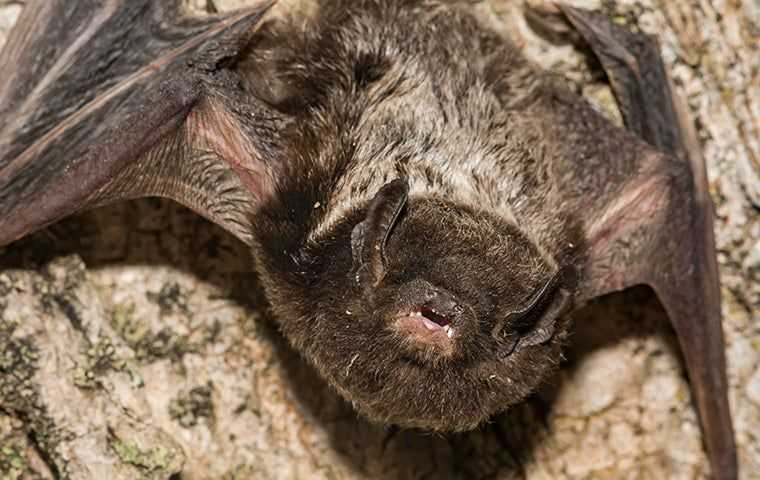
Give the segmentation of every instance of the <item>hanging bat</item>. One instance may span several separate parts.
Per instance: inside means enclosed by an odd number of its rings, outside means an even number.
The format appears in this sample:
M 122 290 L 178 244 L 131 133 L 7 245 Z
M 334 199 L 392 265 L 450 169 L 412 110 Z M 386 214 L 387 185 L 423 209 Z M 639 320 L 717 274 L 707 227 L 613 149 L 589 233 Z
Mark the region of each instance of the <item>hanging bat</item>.
M 711 207 L 702 159 L 687 118 L 674 99 L 656 45 L 649 37 L 629 32 L 597 14 L 562 6 L 562 15 L 598 56 L 620 103 L 627 129 L 615 127 L 572 92 L 525 60 L 516 47 L 471 16 L 469 2 L 421 0 L 314 0 L 310 8 L 276 14 L 271 2 L 226 16 L 177 20 L 178 1 L 118 0 L 30 0 L 25 7 L 0 57 L 4 70 L 0 79 L 0 245 L 5 245 L 75 212 L 128 198 L 157 195 L 174 199 L 223 227 L 250 246 L 268 300 L 284 335 L 360 413 L 377 422 L 444 432 L 470 430 L 529 395 L 556 370 L 569 327 L 568 312 L 593 298 L 640 283 L 652 286 L 664 306 L 680 340 L 715 479 L 736 479 L 737 467 L 727 390 Z

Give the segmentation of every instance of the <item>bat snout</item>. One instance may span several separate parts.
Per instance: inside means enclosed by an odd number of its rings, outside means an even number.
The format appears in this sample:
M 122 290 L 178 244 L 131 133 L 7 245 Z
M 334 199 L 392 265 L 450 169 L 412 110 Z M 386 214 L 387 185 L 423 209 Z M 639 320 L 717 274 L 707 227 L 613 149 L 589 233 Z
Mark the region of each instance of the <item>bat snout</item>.
M 471 308 L 454 294 L 442 288 L 433 285 L 426 281 L 418 279 L 403 286 L 398 293 L 401 305 L 392 319 L 391 328 L 401 335 L 405 342 L 414 349 L 421 349 L 425 351 L 435 350 L 449 357 L 454 355 L 456 351 L 456 345 L 474 322 L 474 318 Z

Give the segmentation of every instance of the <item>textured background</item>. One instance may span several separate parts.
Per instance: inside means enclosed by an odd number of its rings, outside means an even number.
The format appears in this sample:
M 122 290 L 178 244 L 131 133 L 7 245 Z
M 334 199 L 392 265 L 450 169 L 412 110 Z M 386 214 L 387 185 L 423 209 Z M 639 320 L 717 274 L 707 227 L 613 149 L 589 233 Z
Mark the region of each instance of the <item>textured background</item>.
M 245 247 L 185 209 L 160 200 L 145 200 L 116 205 L 73 218 L 0 251 L 0 479 L 69 477 L 77 479 L 168 478 L 187 480 L 208 478 L 407 479 L 705 478 L 708 471 L 675 337 L 651 292 L 641 288 L 607 298 L 576 313 L 574 338 L 562 371 L 538 396 L 475 432 L 448 437 L 376 427 L 357 417 L 282 340 L 265 311 Z M 601 9 L 658 37 L 679 93 L 688 100 L 702 142 L 717 210 L 717 233 L 732 402 L 743 478 L 760 478 L 760 57 L 760 0 L 628 0 L 615 2 L 587 0 L 567 3 Z M 534 35 L 522 19 L 522 1 L 492 0 L 478 6 L 520 42 L 529 58 L 562 73 L 599 107 L 615 115 L 610 93 L 572 47 L 551 46 Z M 0 1 L 0 45 L 22 6 Z M 245 0 L 215 0 L 220 11 L 252 3 Z M 190 0 L 187 8 L 200 15 L 208 8 L 206 0 Z

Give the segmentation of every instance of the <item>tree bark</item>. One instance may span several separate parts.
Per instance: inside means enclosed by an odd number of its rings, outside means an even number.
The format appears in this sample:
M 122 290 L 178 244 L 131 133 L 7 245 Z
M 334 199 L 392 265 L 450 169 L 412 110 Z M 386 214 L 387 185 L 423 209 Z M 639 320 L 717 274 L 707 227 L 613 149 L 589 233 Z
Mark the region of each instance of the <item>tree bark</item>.
M 418 479 L 707 478 L 709 471 L 676 340 L 656 299 L 647 289 L 636 289 L 601 300 L 575 314 L 575 331 L 561 373 L 538 395 L 475 432 L 442 437 L 375 426 L 358 417 L 280 337 L 266 311 L 244 246 L 194 214 L 169 202 L 150 199 L 111 206 L 72 218 L 0 251 L 0 479 L 34 478 L 117 479 L 293 478 L 298 479 Z M 756 0 L 628 0 L 622 1 L 576 0 L 573 5 L 607 10 L 614 17 L 658 36 L 678 93 L 687 99 L 702 142 L 718 216 L 716 223 L 732 403 L 743 479 L 760 478 L 760 171 L 760 3 Z M 551 45 L 532 32 L 522 16 L 523 1 L 491 0 L 474 6 L 517 40 L 529 58 L 563 75 L 602 110 L 616 116 L 610 91 L 572 46 Z M 22 4 L 0 1 L 0 46 Z M 221 10 L 255 2 L 244 0 L 216 0 L 212 6 Z M 211 5 L 205 0 L 187 0 L 197 15 Z

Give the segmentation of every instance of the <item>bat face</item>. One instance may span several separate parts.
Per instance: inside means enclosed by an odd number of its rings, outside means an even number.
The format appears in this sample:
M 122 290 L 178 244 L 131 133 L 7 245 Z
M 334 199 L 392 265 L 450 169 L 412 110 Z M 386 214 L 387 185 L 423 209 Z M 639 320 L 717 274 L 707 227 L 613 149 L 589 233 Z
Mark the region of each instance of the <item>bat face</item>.
M 521 229 L 500 200 L 514 186 L 502 178 L 486 190 L 497 200 L 489 203 L 475 187 L 477 169 L 499 169 L 526 173 L 514 177 L 535 178 L 536 171 L 526 172 L 519 161 L 535 162 L 504 145 L 504 138 L 520 135 L 503 126 L 510 112 L 499 97 L 502 81 L 487 84 L 479 78 L 498 66 L 486 64 L 471 66 L 461 44 L 436 37 L 428 47 L 450 51 L 451 59 L 425 61 L 422 50 L 396 59 L 382 52 L 389 47 L 376 39 L 388 17 L 414 23 L 420 19 L 401 5 L 370 2 L 370 14 L 328 9 L 320 27 L 305 34 L 314 47 L 286 49 L 276 35 L 259 43 L 277 46 L 270 52 L 258 51 L 248 61 L 250 86 L 263 71 L 273 80 L 269 103 L 285 106 L 294 118 L 282 138 L 283 149 L 276 162 L 289 165 L 292 172 L 277 179 L 276 196 L 256 212 L 254 254 L 271 305 L 285 336 L 356 409 L 371 419 L 391 424 L 443 431 L 471 430 L 494 414 L 520 401 L 537 388 L 558 366 L 577 275 L 583 262 L 566 254 L 563 244 L 583 245 L 580 236 L 563 230 L 566 220 L 551 220 L 551 229 L 564 231 L 537 239 L 534 214 L 525 213 Z M 477 36 L 470 18 L 443 9 L 434 20 Z M 419 80 L 413 71 L 442 68 L 441 83 Z M 462 106 L 454 101 L 460 88 L 468 99 Z M 458 196 L 460 188 L 473 192 L 467 200 Z M 371 39 L 371 47 L 351 48 Z M 308 181 L 296 172 L 311 172 Z M 364 30 L 351 31 L 356 21 Z M 533 189 L 539 197 L 547 187 Z M 418 39 L 423 51 L 427 39 Z M 516 83 L 507 75 L 504 84 Z
M 494 414 L 525 398 L 557 368 L 568 323 L 562 316 L 569 309 L 574 276 L 543 252 L 516 227 L 491 214 L 436 198 L 408 198 L 404 180 L 397 180 L 383 187 L 368 206 L 316 239 L 289 264 L 268 272 L 270 297 L 287 337 L 312 360 L 322 374 L 367 417 L 390 424 L 444 431 L 470 430 Z

